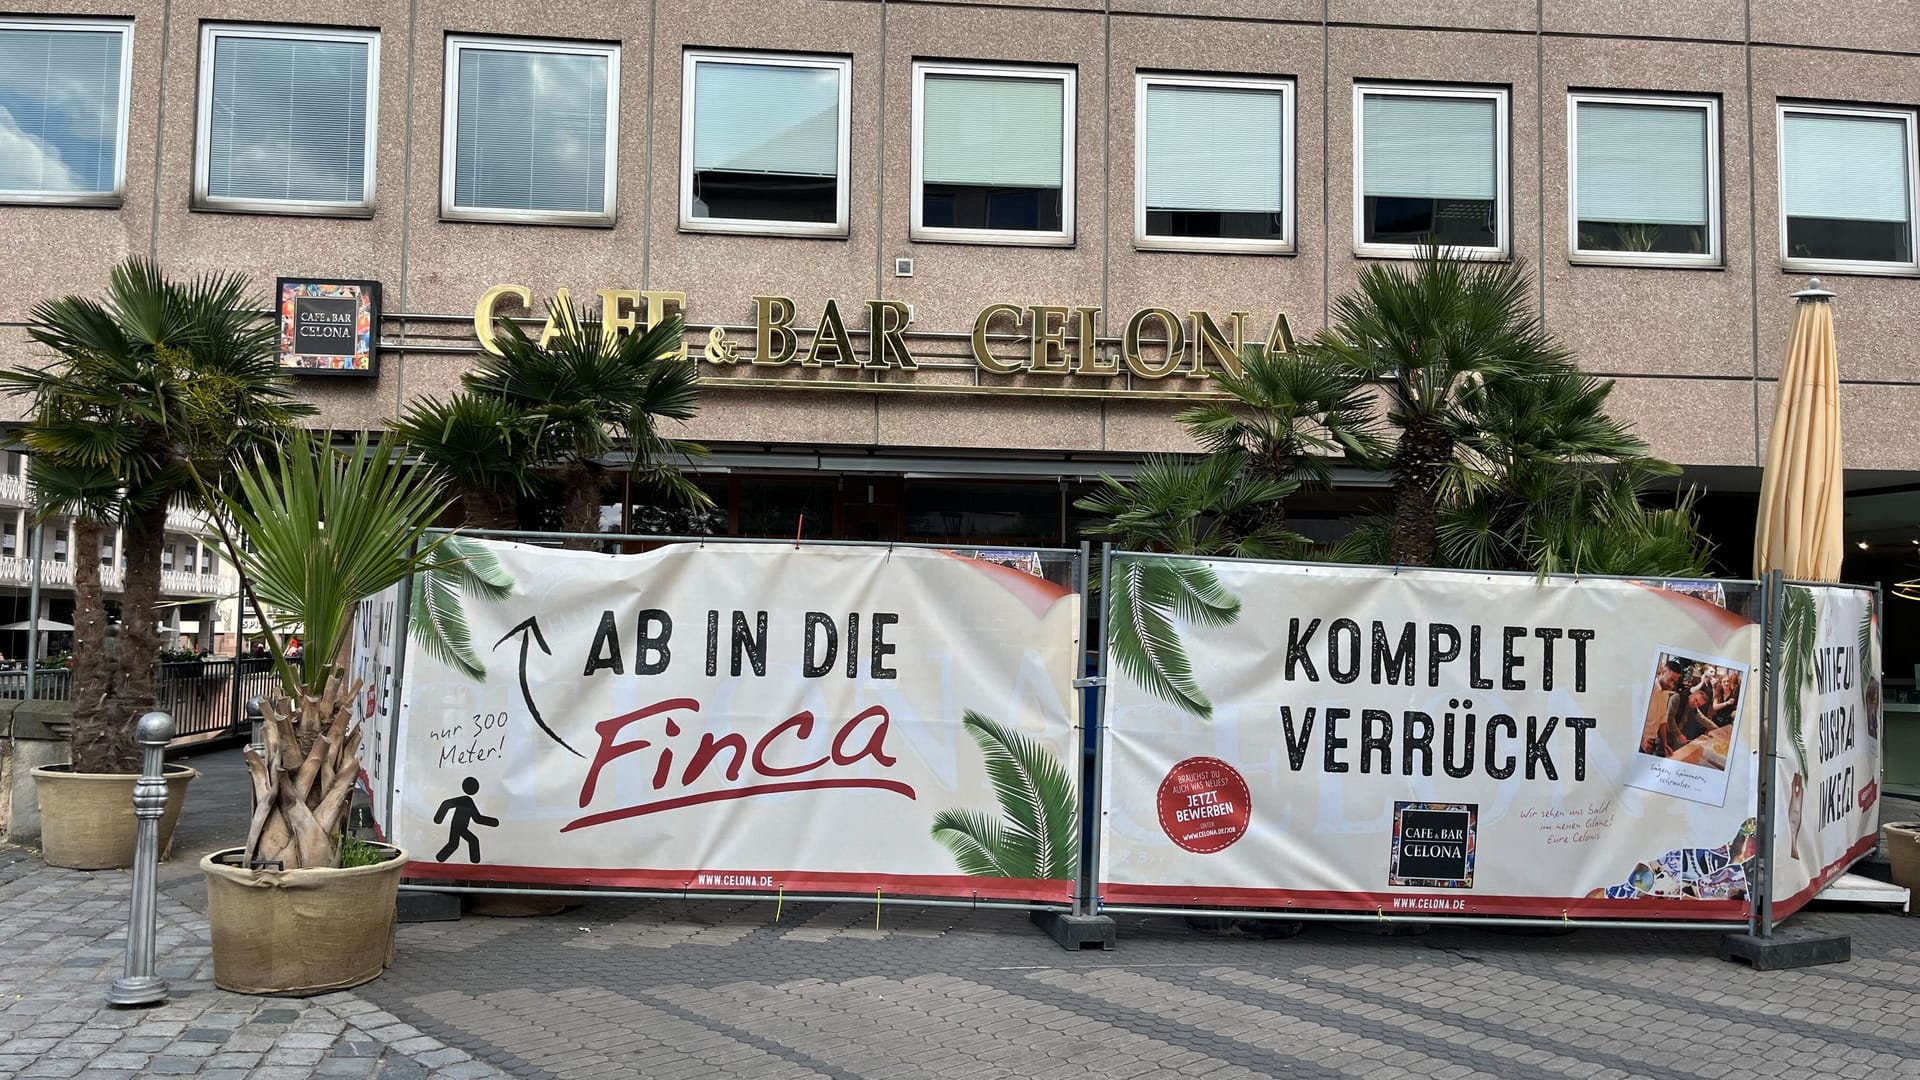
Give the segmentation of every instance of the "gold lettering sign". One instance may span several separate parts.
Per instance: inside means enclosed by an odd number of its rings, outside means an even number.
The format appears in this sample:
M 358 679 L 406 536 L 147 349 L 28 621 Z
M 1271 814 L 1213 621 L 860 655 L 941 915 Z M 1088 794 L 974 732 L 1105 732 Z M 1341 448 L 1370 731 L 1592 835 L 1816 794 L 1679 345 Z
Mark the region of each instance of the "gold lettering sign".
M 1248 311 L 1233 310 L 1220 317 L 1205 309 L 1189 309 L 1184 316 L 1169 308 L 1152 305 L 1132 312 L 1125 322 L 1117 352 L 1098 337 L 1097 324 L 1103 309 L 1097 306 L 993 302 L 978 310 L 969 337 L 973 362 L 987 374 L 1114 377 L 1125 371 L 1142 380 L 1205 378 L 1214 370 L 1241 375 L 1240 351 L 1248 344 Z M 729 338 L 727 327 L 710 327 L 696 359 L 717 366 L 747 361 L 767 368 L 795 363 L 804 368 L 847 365 L 911 371 L 920 367 L 907 340 L 911 311 L 903 301 L 871 299 L 864 301 L 867 318 L 864 355 L 858 351 L 839 299 L 822 300 L 818 315 L 800 322 L 801 308 L 791 296 L 754 296 L 753 350 L 751 355 Z M 676 314 L 685 317 L 688 297 L 684 291 L 609 288 L 597 290 L 600 324 L 617 333 L 634 333 Z M 509 303 L 536 311 L 532 290 L 523 285 L 499 284 L 483 292 L 474 310 L 474 331 L 481 348 L 498 356 L 497 329 L 500 308 Z M 580 323 L 567 288 L 555 289 L 538 341 L 543 345 Z M 1294 341 L 1287 315 L 1277 312 L 1263 343 L 1270 352 L 1293 351 Z M 1010 329 L 1023 344 L 993 346 L 990 335 Z M 677 347 L 662 353 L 663 358 L 686 359 L 691 354 L 684 334 Z

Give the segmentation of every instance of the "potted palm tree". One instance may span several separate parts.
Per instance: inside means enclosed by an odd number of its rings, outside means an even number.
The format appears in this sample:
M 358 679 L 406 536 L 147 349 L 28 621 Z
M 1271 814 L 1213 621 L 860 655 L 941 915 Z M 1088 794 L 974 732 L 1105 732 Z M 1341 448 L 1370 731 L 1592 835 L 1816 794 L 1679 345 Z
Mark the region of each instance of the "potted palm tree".
M 245 846 L 209 854 L 201 863 L 207 885 L 216 984 L 226 989 L 255 994 L 306 995 L 357 985 L 377 976 L 390 962 L 398 882 L 406 859 L 401 849 L 344 837 L 344 826 L 359 768 L 357 753 L 362 734 L 351 716 L 351 702 L 361 687 L 348 685 L 341 660 L 358 603 L 418 573 L 448 572 L 447 538 L 423 535 L 446 507 L 443 482 L 430 468 L 405 463 L 361 437 L 345 452 L 309 435 L 236 471 L 232 493 L 209 494 L 220 508 L 216 521 L 229 557 L 249 577 L 256 617 L 270 629 L 298 623 L 304 633 L 304 663 L 291 663 L 277 633 L 268 635 L 279 694 L 265 702 L 264 751 L 246 751 L 255 805 Z
M 0 389 L 30 401 L 23 438 L 32 454 L 29 484 L 37 525 L 56 515 L 72 518 L 75 607 L 69 737 L 70 764 L 33 770 L 43 821 L 43 857 L 52 865 L 92 870 L 130 866 L 135 841 L 131 794 L 141 757 L 132 732 L 138 717 L 155 707 L 161 567 L 169 512 L 197 502 L 190 470 L 218 485 L 232 463 L 278 441 L 312 407 L 297 401 L 276 360 L 274 330 L 252 312 L 263 304 L 238 274 L 169 280 L 152 261 L 134 257 L 114 268 L 103 299 L 73 296 L 38 303 L 29 312 L 27 335 L 53 354 L 51 363 L 0 371 Z M 101 571 L 101 539 L 118 527 L 125 533 L 120 625 L 110 626 Z M 169 765 L 167 810 L 161 821 L 161 850 L 166 851 L 193 769 Z

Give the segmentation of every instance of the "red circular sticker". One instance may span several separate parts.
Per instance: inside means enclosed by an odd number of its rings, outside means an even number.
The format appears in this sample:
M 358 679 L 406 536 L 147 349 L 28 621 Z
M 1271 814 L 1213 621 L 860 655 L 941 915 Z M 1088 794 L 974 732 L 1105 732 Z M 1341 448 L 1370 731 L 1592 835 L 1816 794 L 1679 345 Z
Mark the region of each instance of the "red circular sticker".
M 1213 757 L 1193 757 L 1176 764 L 1158 787 L 1157 808 L 1161 826 L 1172 841 L 1184 850 L 1202 854 L 1215 853 L 1233 844 L 1246 833 L 1250 820 L 1250 794 L 1244 779 L 1230 764 Z

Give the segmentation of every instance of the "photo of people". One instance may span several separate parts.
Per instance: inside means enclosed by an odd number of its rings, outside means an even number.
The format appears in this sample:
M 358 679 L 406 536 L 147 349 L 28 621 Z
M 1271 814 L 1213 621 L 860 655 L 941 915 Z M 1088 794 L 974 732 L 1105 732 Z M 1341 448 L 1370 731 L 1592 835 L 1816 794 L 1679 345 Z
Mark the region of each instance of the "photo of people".
M 1749 673 L 1747 665 L 1725 659 L 1692 655 L 1664 647 L 1656 651 L 1647 699 L 1647 709 L 1637 751 L 1633 786 L 1718 805 L 1724 800 L 1726 773 L 1737 735 L 1743 692 Z

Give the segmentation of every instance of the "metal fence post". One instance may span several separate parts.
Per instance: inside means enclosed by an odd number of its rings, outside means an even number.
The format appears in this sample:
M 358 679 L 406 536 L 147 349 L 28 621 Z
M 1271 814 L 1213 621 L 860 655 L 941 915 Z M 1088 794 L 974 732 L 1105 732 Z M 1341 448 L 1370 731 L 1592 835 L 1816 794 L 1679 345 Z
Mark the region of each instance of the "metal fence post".
M 1762 939 L 1771 938 L 1773 933 L 1772 900 L 1775 849 L 1778 741 L 1778 713 L 1781 690 L 1779 654 L 1782 632 L 1784 573 L 1776 569 L 1767 573 L 1763 598 L 1765 622 L 1762 665 L 1764 691 L 1762 701 L 1761 730 L 1761 757 L 1759 770 L 1757 819 L 1758 859 L 1756 880 L 1748 883 L 1755 896 L 1752 908 L 1753 934 Z
M 1084 827 L 1088 830 L 1087 865 L 1083 868 L 1082 894 L 1075 899 L 1076 914 L 1099 915 L 1098 882 L 1104 821 L 1104 780 L 1109 702 L 1106 663 L 1107 650 L 1110 577 L 1112 544 L 1103 544 L 1095 676 L 1090 679 L 1087 692 L 1098 694 L 1097 707 L 1094 716 L 1093 763 L 1084 798 Z
M 167 799 L 167 788 L 163 777 L 165 749 L 173 733 L 173 720 L 164 712 L 145 713 L 137 723 L 137 736 L 142 748 L 142 771 L 133 791 L 134 812 L 137 818 L 125 974 L 114 981 L 106 997 L 110 1004 L 121 1006 L 149 1005 L 167 1000 L 170 985 L 155 974 L 157 863 L 160 855 L 158 829 Z

